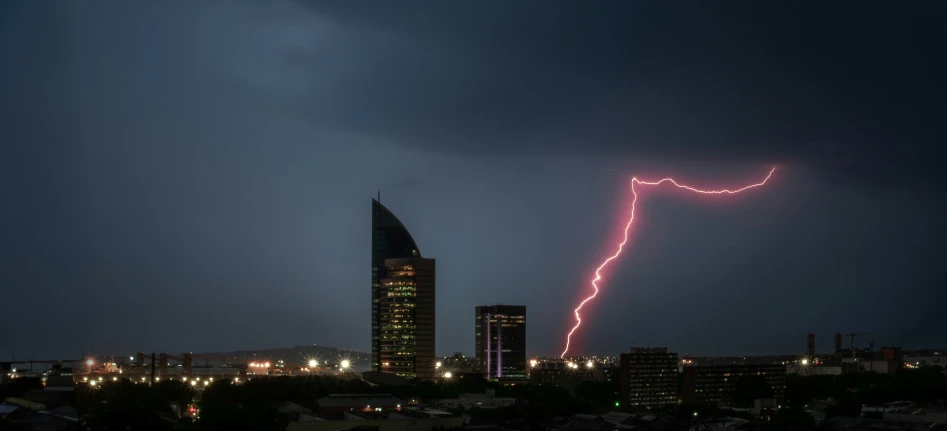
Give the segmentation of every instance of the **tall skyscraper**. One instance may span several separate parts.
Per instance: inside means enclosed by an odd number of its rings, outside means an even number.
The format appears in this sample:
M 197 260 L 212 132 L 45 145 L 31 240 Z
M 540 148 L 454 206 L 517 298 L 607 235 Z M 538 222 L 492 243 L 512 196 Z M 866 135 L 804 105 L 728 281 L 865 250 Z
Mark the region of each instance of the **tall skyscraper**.
M 488 379 L 527 379 L 526 338 L 526 307 L 509 305 L 489 305 L 476 307 L 475 315 L 476 345 L 476 358 L 482 374 Z
M 669 353 L 665 347 L 655 348 L 632 348 L 629 353 L 621 353 L 620 358 L 620 393 L 623 406 L 639 406 L 654 407 L 678 403 L 678 380 L 677 375 L 678 357 L 677 353 Z
M 372 370 L 392 373 L 409 378 L 434 379 L 435 373 L 435 260 L 423 258 L 413 238 L 397 217 L 377 200 L 372 199 Z

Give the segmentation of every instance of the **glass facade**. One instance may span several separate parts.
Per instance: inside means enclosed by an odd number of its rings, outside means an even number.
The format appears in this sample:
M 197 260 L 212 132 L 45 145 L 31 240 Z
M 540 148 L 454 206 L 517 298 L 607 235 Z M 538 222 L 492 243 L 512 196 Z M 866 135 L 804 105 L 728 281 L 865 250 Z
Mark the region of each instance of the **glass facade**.
M 372 370 L 391 373 L 410 378 L 434 378 L 434 326 L 435 260 L 422 258 L 415 242 L 403 224 L 385 207 L 373 198 L 372 237 Z
M 525 380 L 527 376 L 526 341 L 526 307 L 509 305 L 476 306 L 475 326 L 476 354 L 477 361 L 481 371 L 486 379 L 504 379 Z

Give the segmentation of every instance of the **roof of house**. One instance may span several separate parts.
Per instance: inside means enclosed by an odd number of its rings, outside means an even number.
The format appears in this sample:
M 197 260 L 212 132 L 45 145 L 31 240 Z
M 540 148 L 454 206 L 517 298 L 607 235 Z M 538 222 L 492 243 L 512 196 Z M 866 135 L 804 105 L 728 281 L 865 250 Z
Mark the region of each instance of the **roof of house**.
M 279 412 L 284 414 L 297 413 L 311 413 L 313 410 L 292 402 L 287 401 L 277 405 L 276 407 Z
M 381 406 L 386 406 L 404 404 L 404 401 L 389 394 L 356 394 L 352 395 L 331 395 L 318 399 L 317 401 L 320 408 L 335 407 L 346 407 Z

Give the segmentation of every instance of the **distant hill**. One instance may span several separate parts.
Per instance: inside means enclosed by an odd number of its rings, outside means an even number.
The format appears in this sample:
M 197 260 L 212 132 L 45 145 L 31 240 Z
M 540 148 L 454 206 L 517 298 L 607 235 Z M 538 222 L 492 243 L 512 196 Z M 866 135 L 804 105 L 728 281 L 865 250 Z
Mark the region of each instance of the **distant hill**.
M 370 369 L 370 354 L 328 346 L 314 345 L 298 345 L 293 347 L 284 347 L 268 349 L 227 351 L 223 352 L 209 352 L 193 353 L 197 356 L 204 355 L 220 356 L 251 361 L 256 360 L 283 361 L 287 364 L 304 365 L 313 359 L 319 361 L 320 364 L 337 364 L 344 360 L 348 360 L 354 371 L 364 371 Z

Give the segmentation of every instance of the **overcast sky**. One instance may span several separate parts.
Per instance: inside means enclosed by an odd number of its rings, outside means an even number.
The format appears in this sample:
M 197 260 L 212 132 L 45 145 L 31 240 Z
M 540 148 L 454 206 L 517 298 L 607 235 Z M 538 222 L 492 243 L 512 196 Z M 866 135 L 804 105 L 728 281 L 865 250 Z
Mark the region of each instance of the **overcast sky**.
M 761 179 L 772 165 L 780 166 L 768 186 L 738 196 L 705 198 L 662 189 L 642 193 L 630 247 L 606 273 L 601 296 L 587 306 L 585 324 L 574 340 L 574 353 L 615 354 L 633 345 L 661 345 L 692 354 L 804 353 L 806 332 L 816 332 L 819 350 L 829 350 L 834 332 L 876 332 L 863 341 L 917 347 L 945 346 L 944 194 L 941 189 L 947 111 L 945 6 L 938 2 L 899 5 L 888 2 L 729 2 L 387 1 L 268 1 L 130 2 L 117 0 L 80 2 L 0 1 L 0 325 L 4 330 L 0 357 L 251 349 L 314 343 L 368 351 L 370 340 L 370 198 L 376 195 L 407 225 L 425 256 L 437 259 L 437 353 L 474 352 L 474 306 L 499 302 L 528 306 L 528 354 L 551 355 L 561 352 L 575 303 L 588 293 L 590 273 L 611 252 L 629 211 L 631 176 L 649 179 L 669 176 L 708 187 L 738 186 Z

